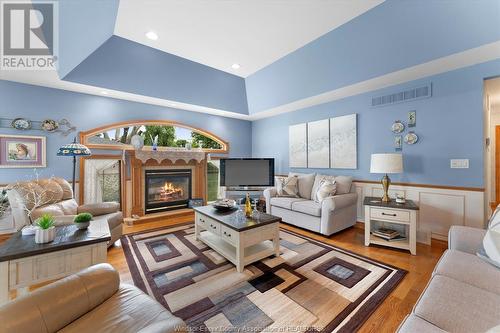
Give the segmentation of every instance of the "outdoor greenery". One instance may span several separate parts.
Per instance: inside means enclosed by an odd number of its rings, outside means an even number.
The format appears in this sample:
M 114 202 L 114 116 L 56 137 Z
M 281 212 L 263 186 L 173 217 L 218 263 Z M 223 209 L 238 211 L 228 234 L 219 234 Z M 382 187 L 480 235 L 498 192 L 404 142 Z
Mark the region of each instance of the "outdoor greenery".
M 191 135 L 193 143 L 193 147 L 197 148 L 200 147 L 200 142 L 201 144 L 201 148 L 220 149 L 222 148 L 220 144 L 210 138 L 207 137 L 199 133 L 193 132 L 192 131 Z
M 36 225 L 40 228 L 45 230 L 50 228 L 54 226 L 55 225 L 55 221 L 52 215 L 47 213 L 48 214 L 44 214 L 36 220 Z
M 74 222 L 77 223 L 85 223 L 91 221 L 93 217 L 92 214 L 88 213 L 81 213 L 76 216 L 75 215 Z
M 8 209 L 10 205 L 9 202 L 7 195 L 7 191 L 5 189 L 0 192 L 0 218 L 3 216 Z
M 152 146 L 154 138 L 158 137 L 158 147 L 185 147 L 188 140 L 184 139 L 178 139 L 176 136 L 175 127 L 167 125 L 146 125 L 142 126 L 135 126 L 120 128 L 98 134 L 97 137 L 105 140 L 123 144 L 131 144 L 131 138 L 135 135 L 139 135 L 143 137 L 145 146 Z M 222 149 L 221 145 L 214 140 L 196 132 L 191 132 L 191 140 L 193 148 Z

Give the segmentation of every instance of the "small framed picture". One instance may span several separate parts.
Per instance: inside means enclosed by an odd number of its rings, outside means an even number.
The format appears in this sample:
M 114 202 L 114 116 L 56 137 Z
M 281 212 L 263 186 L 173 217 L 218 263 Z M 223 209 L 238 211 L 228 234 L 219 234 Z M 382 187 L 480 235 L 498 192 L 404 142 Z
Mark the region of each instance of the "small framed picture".
M 402 149 L 402 144 L 403 140 L 402 136 L 399 135 L 394 137 L 394 147 L 396 151 L 401 151 Z
M 408 127 L 415 127 L 416 125 L 416 111 L 414 110 L 408 112 Z
M 188 208 L 200 207 L 204 205 L 204 200 L 201 198 L 193 198 L 195 199 L 190 199 L 188 203 Z
M 41 136 L 3 135 L 5 134 L 0 134 L 0 168 L 41 168 L 46 167 L 46 138 Z

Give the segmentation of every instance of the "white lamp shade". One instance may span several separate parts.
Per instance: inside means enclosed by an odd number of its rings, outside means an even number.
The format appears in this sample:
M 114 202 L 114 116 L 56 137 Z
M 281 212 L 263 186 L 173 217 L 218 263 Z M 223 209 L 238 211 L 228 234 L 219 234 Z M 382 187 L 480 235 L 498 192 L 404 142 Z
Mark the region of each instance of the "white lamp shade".
M 380 153 L 378 154 L 371 154 L 371 163 L 370 172 L 373 173 L 403 173 L 403 161 L 402 154 L 392 153 Z

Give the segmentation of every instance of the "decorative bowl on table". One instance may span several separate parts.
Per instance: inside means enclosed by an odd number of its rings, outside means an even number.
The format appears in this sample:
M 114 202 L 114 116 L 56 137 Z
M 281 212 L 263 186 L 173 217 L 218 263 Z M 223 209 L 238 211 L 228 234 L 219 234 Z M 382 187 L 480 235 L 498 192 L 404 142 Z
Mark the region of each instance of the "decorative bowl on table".
M 220 199 L 215 202 L 212 205 L 217 211 L 222 212 L 226 212 L 237 208 L 237 205 L 235 200 L 227 199 Z

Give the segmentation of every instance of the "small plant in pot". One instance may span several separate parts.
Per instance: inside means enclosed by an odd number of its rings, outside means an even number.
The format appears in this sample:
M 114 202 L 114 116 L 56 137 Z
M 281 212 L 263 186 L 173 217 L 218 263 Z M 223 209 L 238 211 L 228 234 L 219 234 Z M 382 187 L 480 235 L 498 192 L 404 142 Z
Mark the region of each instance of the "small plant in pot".
M 78 229 L 86 229 L 88 228 L 93 217 L 90 213 L 79 213 L 74 219 L 74 221 Z
M 51 214 L 44 214 L 35 221 L 37 228 L 35 232 L 35 242 L 38 244 L 48 243 L 53 241 L 55 238 L 55 220 Z

